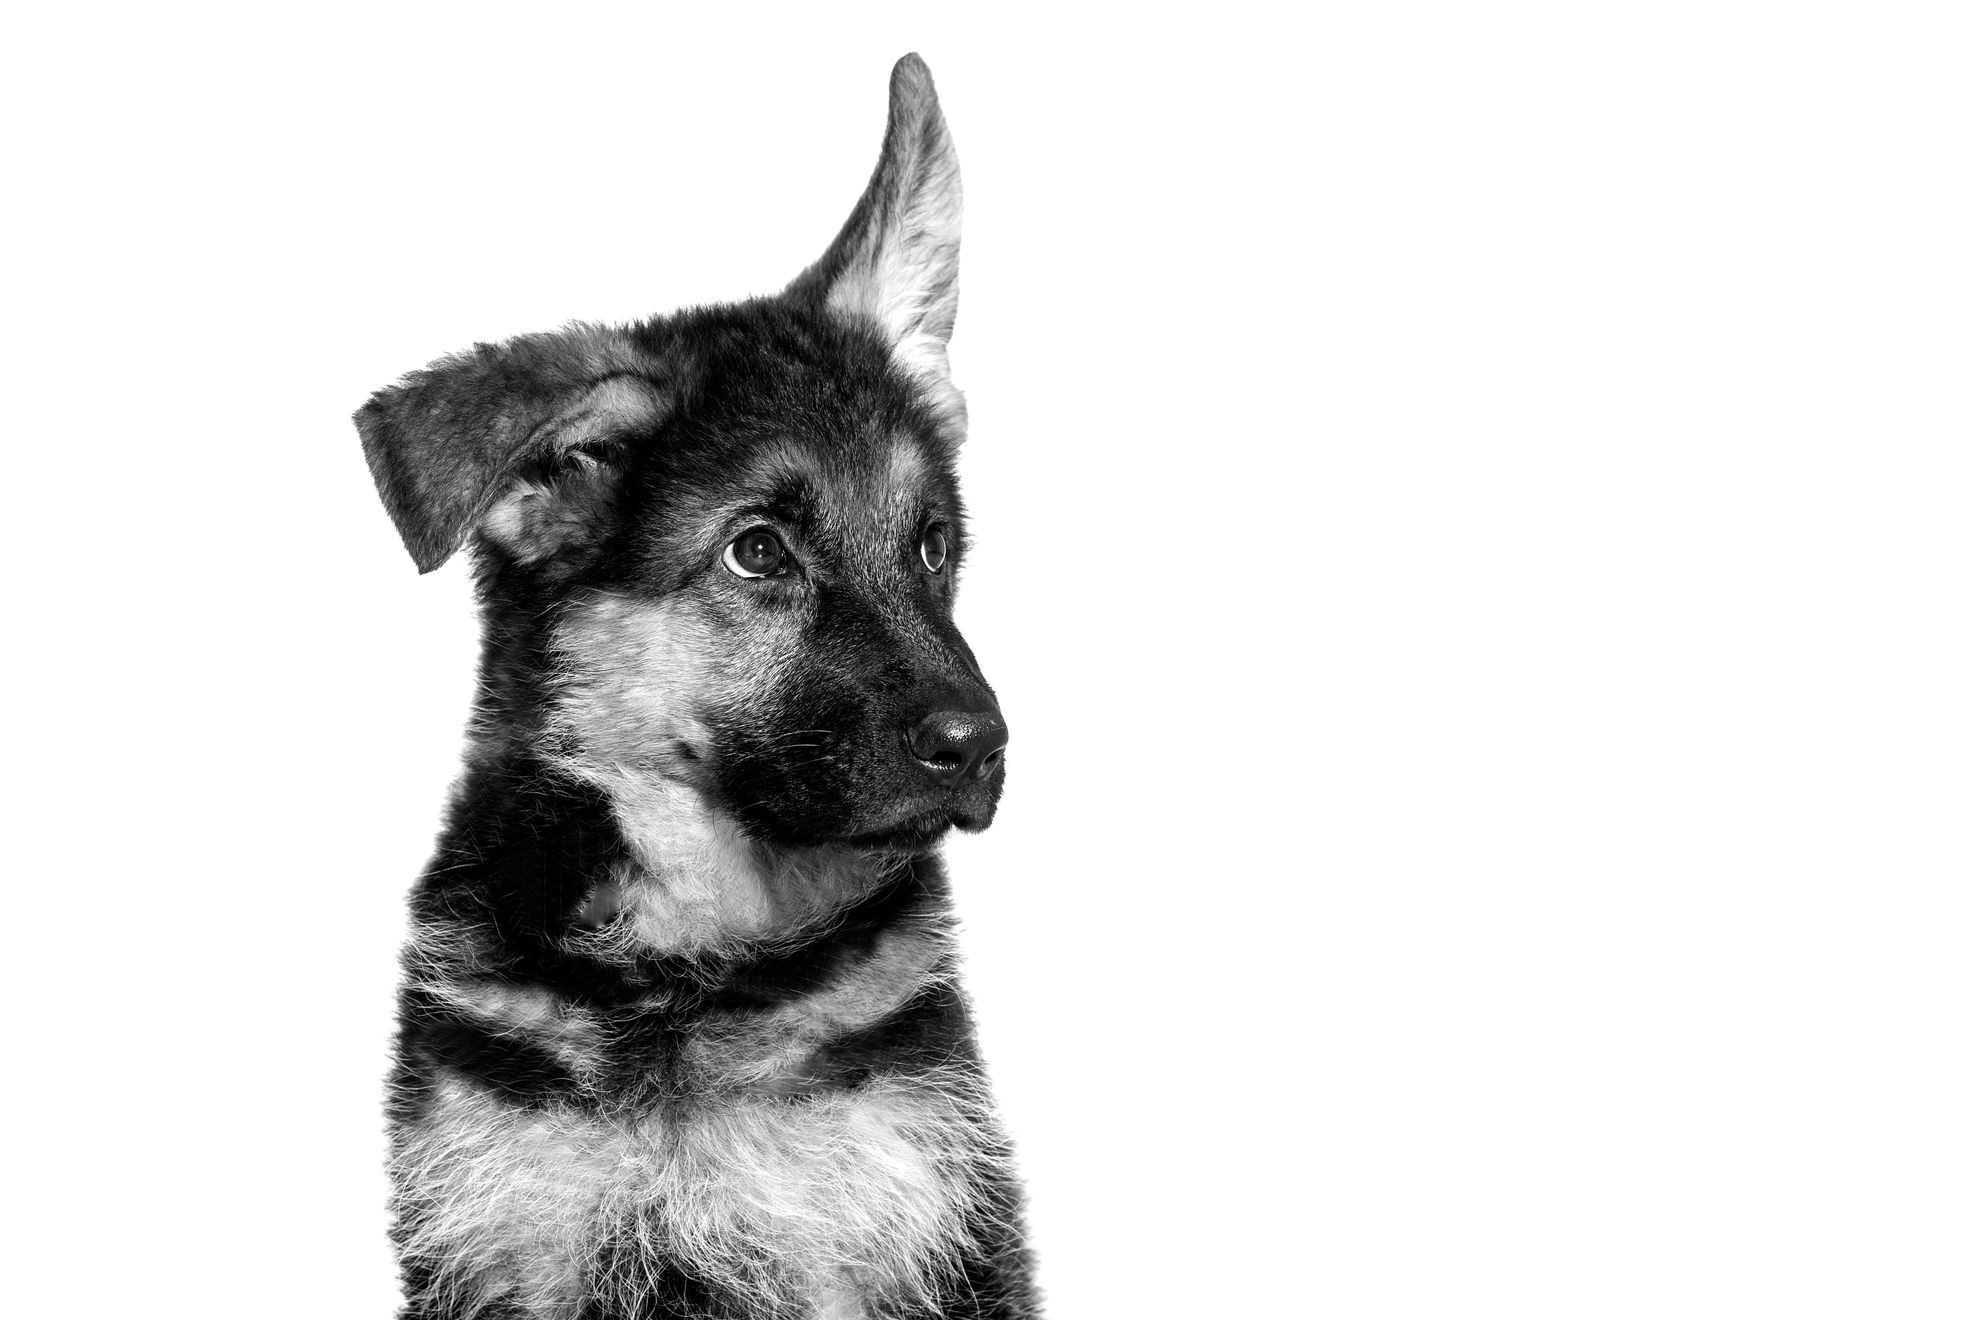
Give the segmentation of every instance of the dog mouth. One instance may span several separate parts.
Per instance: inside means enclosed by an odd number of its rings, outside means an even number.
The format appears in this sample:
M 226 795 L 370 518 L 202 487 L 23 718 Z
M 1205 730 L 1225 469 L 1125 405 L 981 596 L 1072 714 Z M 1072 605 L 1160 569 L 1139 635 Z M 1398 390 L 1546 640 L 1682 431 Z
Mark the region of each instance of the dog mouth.
M 919 854 L 932 850 L 954 825 L 963 829 L 982 828 L 983 823 L 947 808 L 938 808 L 914 814 L 879 829 L 859 833 L 840 840 L 845 845 L 862 851 Z

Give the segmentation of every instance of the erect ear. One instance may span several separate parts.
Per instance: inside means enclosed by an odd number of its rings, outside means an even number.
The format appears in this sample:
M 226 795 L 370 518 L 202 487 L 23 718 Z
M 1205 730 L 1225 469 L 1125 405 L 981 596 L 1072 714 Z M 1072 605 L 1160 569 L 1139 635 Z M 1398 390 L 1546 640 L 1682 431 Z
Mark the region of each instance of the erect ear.
M 962 194 L 958 161 L 939 106 L 931 74 L 917 54 L 907 54 L 892 72 L 888 123 L 881 156 L 865 192 L 827 253 L 792 285 L 792 293 L 815 295 L 835 310 L 877 321 L 901 364 L 932 387 L 942 401 L 960 409 L 960 396 L 949 382 L 947 347 L 956 316 Z
M 353 417 L 382 500 L 422 574 L 445 564 L 475 524 L 526 561 L 546 557 L 583 531 L 609 500 L 611 472 L 598 458 L 631 432 L 650 429 L 662 418 L 667 403 L 648 362 L 621 332 L 598 326 L 576 326 L 564 332 L 526 336 L 445 358 L 374 395 Z

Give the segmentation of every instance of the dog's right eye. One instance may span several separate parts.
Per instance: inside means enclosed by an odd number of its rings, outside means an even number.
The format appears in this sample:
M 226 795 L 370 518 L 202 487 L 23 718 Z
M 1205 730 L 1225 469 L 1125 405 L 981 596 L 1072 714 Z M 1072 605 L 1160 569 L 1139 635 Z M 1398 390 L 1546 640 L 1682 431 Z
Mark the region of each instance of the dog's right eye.
M 786 571 L 788 552 L 776 535 L 767 528 L 755 528 L 740 535 L 728 545 L 723 554 L 723 564 L 734 575 L 745 578 L 757 578 L 778 575 Z

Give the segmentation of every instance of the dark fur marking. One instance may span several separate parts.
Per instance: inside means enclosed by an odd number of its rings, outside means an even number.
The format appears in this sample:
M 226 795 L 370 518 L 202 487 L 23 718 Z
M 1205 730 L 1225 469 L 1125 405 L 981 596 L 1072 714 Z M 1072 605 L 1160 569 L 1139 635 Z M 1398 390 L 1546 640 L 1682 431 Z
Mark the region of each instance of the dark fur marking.
M 530 1039 L 489 1025 L 457 1007 L 414 987 L 402 995 L 401 1010 L 407 1023 L 402 1048 L 422 1059 L 427 1067 L 446 1068 L 470 1076 L 513 1102 L 535 1106 L 573 1098 L 579 1093 L 578 1080 L 556 1056 Z

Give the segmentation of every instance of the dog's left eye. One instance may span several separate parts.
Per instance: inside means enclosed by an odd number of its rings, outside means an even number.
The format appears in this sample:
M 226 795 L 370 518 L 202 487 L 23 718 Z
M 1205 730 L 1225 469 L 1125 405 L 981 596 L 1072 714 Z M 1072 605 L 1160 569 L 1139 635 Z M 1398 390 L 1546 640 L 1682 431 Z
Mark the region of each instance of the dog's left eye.
M 925 568 L 931 573 L 940 572 L 946 561 L 948 554 L 948 540 L 945 528 L 939 524 L 929 527 L 923 534 L 920 545 L 920 554 Z
M 737 576 L 747 578 L 774 576 L 787 570 L 788 552 L 776 535 L 767 528 L 756 528 L 742 534 L 729 544 L 723 554 L 724 567 Z

